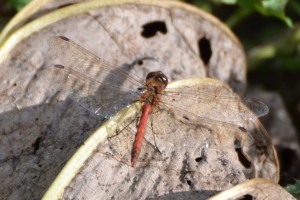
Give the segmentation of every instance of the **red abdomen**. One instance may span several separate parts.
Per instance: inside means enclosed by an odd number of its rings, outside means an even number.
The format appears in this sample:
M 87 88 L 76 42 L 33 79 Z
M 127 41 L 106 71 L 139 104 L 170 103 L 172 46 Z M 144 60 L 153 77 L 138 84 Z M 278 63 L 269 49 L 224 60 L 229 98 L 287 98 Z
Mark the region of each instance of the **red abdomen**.
M 135 139 L 133 146 L 131 157 L 131 166 L 134 167 L 135 167 L 136 163 L 137 163 L 138 157 L 140 153 L 143 140 L 145 132 L 145 130 L 147 126 L 147 122 L 152 109 L 151 105 L 147 104 L 144 104 L 142 108 L 142 114 L 140 118 L 140 123 L 139 121 L 138 129 L 136 134 Z

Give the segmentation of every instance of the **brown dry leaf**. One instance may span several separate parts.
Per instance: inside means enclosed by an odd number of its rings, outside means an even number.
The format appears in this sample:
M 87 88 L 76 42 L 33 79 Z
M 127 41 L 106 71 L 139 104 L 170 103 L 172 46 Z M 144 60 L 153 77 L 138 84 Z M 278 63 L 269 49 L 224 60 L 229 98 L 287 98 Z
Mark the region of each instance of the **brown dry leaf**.
M 181 99 L 177 98 L 179 105 L 174 104 L 167 110 L 162 109 L 152 114 L 152 123 L 148 127 L 138 165 L 135 169 L 130 166 L 131 150 L 136 130 L 135 123 L 131 119 L 136 119 L 138 111 L 134 112 L 130 109 L 130 116 L 124 112 L 121 116 L 127 116 L 125 120 L 117 116 L 119 125 L 115 125 L 115 119 L 110 120 L 101 128 L 110 132 L 114 135 L 97 148 L 96 152 L 92 154 L 84 164 L 80 165 L 84 151 L 87 155 L 96 146 L 89 141 L 95 141 L 101 136 L 109 134 L 99 130 L 86 142 L 60 175 L 45 197 L 45 199 L 57 197 L 61 198 L 61 192 L 64 192 L 64 199 L 76 198 L 85 199 L 97 199 L 101 198 L 108 199 L 157 199 L 161 198 L 182 199 L 205 199 L 221 191 L 252 178 L 263 177 L 278 181 L 278 166 L 276 155 L 265 130 L 255 121 L 245 121 L 238 116 L 247 110 L 240 102 L 231 103 L 212 101 L 205 104 L 201 101 L 192 108 L 193 113 L 202 112 L 209 113 L 214 106 L 219 106 L 219 113 L 210 113 L 210 118 L 218 118 L 222 121 L 232 121 L 245 127 L 249 132 L 245 133 L 236 125 L 202 119 L 198 121 L 192 119 L 193 116 L 189 115 L 190 119 L 184 120 L 183 115 L 190 113 L 180 113 L 177 106 L 191 106 L 188 99 Z M 209 93 L 218 96 L 233 95 L 229 88 L 218 81 L 205 79 L 193 79 L 171 83 L 171 87 L 184 89 L 188 91 L 201 90 L 201 93 Z M 75 168 L 79 170 L 74 178 L 70 176 Z M 236 140 L 241 143 L 242 148 L 235 148 Z M 67 179 L 72 183 L 62 184 Z M 208 147 L 204 146 L 205 141 L 209 143 Z M 116 128 L 120 134 L 115 134 Z M 160 152 L 155 149 L 155 143 Z M 155 141 L 152 139 L 155 134 Z M 65 188 L 65 192 L 60 190 Z M 141 107 L 137 106 L 137 110 Z
M 58 1 L 52 0 L 31 0 L 24 8 L 17 13 L 1 31 L 0 38 L 0 46 L 3 44 L 8 37 L 20 28 L 26 24 L 43 15 L 61 7 L 73 4 L 74 3 L 81 2 L 84 0 L 62 0 Z
M 100 10 L 99 7 L 109 5 L 107 2 L 92 1 L 63 8 L 40 18 L 26 25 L 23 30 L 17 32 L 7 40 L 2 53 L 5 55 L 12 50 L 18 41 L 27 37 L 34 31 L 39 31 L 39 33 L 35 33 L 34 37 L 29 37 L 27 41 L 30 43 L 39 43 L 38 49 L 44 52 L 47 51 L 46 39 L 53 35 L 63 35 L 75 41 L 99 56 L 118 64 L 123 63 L 134 58 L 151 57 L 155 58 L 161 64 L 155 63 L 151 63 L 151 67 L 161 68 L 167 66 L 166 72 L 173 80 L 185 77 L 201 77 L 206 76 L 218 79 L 228 83 L 239 93 L 243 92 L 245 85 L 245 75 L 246 71 L 245 56 L 242 48 L 236 37 L 221 23 L 217 19 L 198 9 L 178 2 L 168 1 L 139 1 L 138 7 L 134 5 L 134 1 L 114 1 L 110 3 L 114 5 L 120 4 L 122 6 L 104 7 Z M 119 62 L 115 61 L 118 57 L 113 55 L 122 55 L 128 58 L 118 58 Z M 35 53 L 27 50 L 29 55 Z M 180 59 L 180 63 L 175 61 Z
M 245 57 L 239 42 L 228 29 L 213 17 L 193 7 L 178 2 L 160 1 L 113 1 L 114 6 L 108 7 L 107 2 L 94 1 L 63 8 L 31 22 L 10 36 L 0 49 L 1 74 L 0 93 L 7 97 L 3 101 L 9 100 L 0 116 L 1 127 L 0 164 L 2 182 L 0 192 L 3 198 L 40 198 L 45 192 L 65 164 L 78 148 L 103 122 L 91 113 L 69 98 L 70 93 L 61 93 L 62 84 L 53 74 L 48 73 L 47 67 L 60 63 L 54 52 L 49 50 L 47 42 L 50 37 L 56 35 L 65 35 L 96 55 L 105 59 L 116 66 L 129 66 L 124 64 L 136 63 L 140 60 L 144 61 L 134 65 L 132 70 L 138 77 L 144 77 L 149 71 L 161 70 L 172 80 L 190 77 L 203 77 L 208 76 L 220 79 L 228 83 L 238 92 L 242 92 L 245 85 Z M 260 150 L 263 152 L 256 157 L 257 151 L 252 148 L 244 154 L 252 164 L 246 177 L 268 177 L 277 181 L 278 168 L 275 154 L 264 131 L 258 128 L 257 135 L 262 144 Z M 208 60 L 202 59 L 200 51 L 206 51 L 198 47 L 198 42 L 208 40 L 212 53 Z M 160 21 L 167 29 L 166 34 L 158 28 L 154 35 L 147 38 L 142 34 L 155 24 Z M 267 164 L 269 171 L 262 170 Z M 125 80 L 118 84 L 126 84 Z M 130 169 L 128 165 L 124 165 L 126 169 Z M 115 96 L 119 99 L 123 96 Z

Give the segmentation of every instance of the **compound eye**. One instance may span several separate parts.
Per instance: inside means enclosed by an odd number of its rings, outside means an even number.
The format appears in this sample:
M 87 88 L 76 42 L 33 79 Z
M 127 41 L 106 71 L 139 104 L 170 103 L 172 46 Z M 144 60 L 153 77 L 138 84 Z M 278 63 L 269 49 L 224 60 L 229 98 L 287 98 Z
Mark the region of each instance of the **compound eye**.
M 168 83 L 168 78 L 162 73 L 156 77 L 158 81 L 164 84 L 165 85 L 169 84 Z
M 159 82 L 165 85 L 169 84 L 168 83 L 168 79 L 166 75 L 165 75 L 160 71 L 154 71 L 156 72 L 151 72 L 147 75 L 146 80 L 154 79 Z
M 146 80 L 152 79 L 156 77 L 154 76 L 157 76 L 157 72 L 152 72 L 148 73 L 148 74 L 146 78 Z

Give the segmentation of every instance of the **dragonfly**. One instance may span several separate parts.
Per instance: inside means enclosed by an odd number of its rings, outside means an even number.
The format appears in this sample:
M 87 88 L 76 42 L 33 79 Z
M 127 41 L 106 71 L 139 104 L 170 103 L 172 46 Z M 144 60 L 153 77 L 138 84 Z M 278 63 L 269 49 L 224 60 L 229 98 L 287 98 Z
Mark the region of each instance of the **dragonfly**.
M 117 65 L 97 56 L 66 37 L 62 36 L 55 36 L 48 39 L 48 44 L 58 58 L 61 63 L 50 67 L 60 76 L 63 75 L 62 81 L 66 88 L 72 92 L 71 97 L 86 109 L 106 119 L 113 115 L 116 112 L 134 102 L 139 101 L 143 104 L 136 133 L 131 152 L 131 166 L 135 167 L 138 161 L 147 126 L 151 113 L 158 112 L 162 108 L 172 110 L 182 114 L 184 119 L 200 124 L 205 123 L 229 126 L 239 129 L 247 134 L 247 130 L 230 119 L 216 117 L 212 118 L 209 113 L 197 113 L 188 107 L 175 105 L 176 99 L 178 97 L 189 99 L 192 104 L 196 104 L 200 102 L 210 102 L 212 101 L 225 102 L 230 106 L 239 101 L 251 109 L 252 112 L 247 112 L 243 110 L 238 114 L 245 120 L 250 120 L 267 114 L 269 110 L 267 105 L 261 101 L 256 99 L 242 99 L 237 95 L 217 95 L 213 93 L 204 92 L 198 89 L 185 89 L 167 88 L 169 81 L 166 75 L 160 71 L 152 71 L 148 73 L 145 80 L 142 79 L 130 71 L 135 62 L 131 64 Z M 146 59 L 152 59 L 147 57 Z

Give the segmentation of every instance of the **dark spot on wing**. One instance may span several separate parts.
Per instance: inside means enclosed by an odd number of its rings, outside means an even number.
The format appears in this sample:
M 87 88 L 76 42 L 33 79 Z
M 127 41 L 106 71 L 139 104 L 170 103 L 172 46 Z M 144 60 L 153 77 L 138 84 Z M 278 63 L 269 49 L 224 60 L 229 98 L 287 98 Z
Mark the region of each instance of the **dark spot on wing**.
M 59 36 L 60 39 L 61 37 L 61 39 L 66 41 L 70 41 L 70 39 L 64 36 Z
M 190 120 L 187 116 L 183 116 L 183 118 L 189 121 Z
M 64 66 L 59 64 L 56 64 L 53 66 L 61 69 L 64 69 Z
M 243 127 L 239 126 L 239 129 L 244 132 L 247 133 L 247 129 L 246 129 Z

